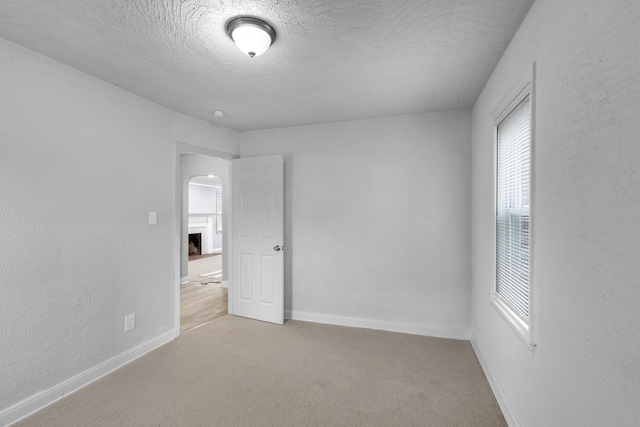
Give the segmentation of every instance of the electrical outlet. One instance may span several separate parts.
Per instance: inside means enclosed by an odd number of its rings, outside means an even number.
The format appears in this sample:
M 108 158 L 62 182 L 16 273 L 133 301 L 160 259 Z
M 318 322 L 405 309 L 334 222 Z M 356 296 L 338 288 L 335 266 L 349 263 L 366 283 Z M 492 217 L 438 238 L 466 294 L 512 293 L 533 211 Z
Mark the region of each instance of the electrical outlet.
M 125 332 L 131 330 L 135 328 L 135 314 L 136 313 L 125 316 Z

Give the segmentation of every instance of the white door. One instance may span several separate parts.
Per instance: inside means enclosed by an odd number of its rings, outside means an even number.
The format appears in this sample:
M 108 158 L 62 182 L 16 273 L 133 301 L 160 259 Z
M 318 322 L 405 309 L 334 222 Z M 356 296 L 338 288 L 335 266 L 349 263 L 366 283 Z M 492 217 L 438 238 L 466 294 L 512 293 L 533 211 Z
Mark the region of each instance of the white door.
M 284 163 L 282 155 L 236 159 L 232 161 L 231 197 L 232 203 L 232 293 L 233 314 L 254 319 L 280 324 L 284 324 L 284 237 L 283 226 L 284 176 L 283 169 Z

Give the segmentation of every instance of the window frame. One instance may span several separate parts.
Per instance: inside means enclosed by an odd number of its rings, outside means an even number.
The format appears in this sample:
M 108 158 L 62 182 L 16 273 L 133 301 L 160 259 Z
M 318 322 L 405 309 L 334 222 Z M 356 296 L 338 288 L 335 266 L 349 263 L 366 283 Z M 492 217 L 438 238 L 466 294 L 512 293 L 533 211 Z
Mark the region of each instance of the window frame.
M 536 103 L 535 94 L 535 61 L 529 70 L 523 74 L 494 110 L 492 114 L 493 136 L 492 144 L 493 150 L 492 162 L 493 168 L 492 216 L 492 264 L 491 268 L 492 274 L 491 287 L 489 295 L 491 304 L 515 331 L 524 343 L 534 352 L 536 345 L 534 337 L 535 311 L 534 298 L 534 265 L 535 196 L 535 158 L 534 154 L 535 140 L 535 107 Z M 530 139 L 529 143 L 530 159 L 529 243 L 529 315 L 528 322 L 521 318 L 504 300 L 497 292 L 497 225 L 497 196 L 498 182 L 497 177 L 498 157 L 498 127 L 509 114 L 523 101 L 529 96 L 530 124 Z

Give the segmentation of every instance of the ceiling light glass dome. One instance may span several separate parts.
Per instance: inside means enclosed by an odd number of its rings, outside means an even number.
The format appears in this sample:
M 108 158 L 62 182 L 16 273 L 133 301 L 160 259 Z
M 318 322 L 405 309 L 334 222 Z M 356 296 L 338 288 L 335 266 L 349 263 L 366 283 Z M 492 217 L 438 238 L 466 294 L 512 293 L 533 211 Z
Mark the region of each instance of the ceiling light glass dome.
M 227 26 L 227 33 L 242 52 L 252 57 L 261 55 L 267 51 L 267 50 L 275 40 L 276 36 L 275 30 L 270 25 L 263 21 L 255 18 L 241 17 L 230 21 Z

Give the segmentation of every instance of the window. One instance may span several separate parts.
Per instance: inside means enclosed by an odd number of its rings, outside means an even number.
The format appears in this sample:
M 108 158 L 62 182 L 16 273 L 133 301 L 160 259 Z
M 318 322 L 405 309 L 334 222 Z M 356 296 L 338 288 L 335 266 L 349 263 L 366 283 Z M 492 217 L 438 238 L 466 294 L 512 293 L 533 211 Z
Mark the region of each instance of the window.
M 531 259 L 530 231 L 531 227 L 531 166 L 532 138 L 531 129 L 532 103 L 531 80 L 533 76 L 529 75 L 518 86 L 514 96 L 508 96 L 507 102 L 503 102 L 498 115 L 494 115 L 496 126 L 495 227 L 495 277 L 491 300 L 493 304 L 515 329 L 523 340 L 533 349 L 535 345 L 531 333 L 531 277 L 530 273 Z
M 529 318 L 529 256 L 530 196 L 530 122 L 529 95 L 497 126 L 497 179 L 496 204 L 496 292 L 515 313 L 526 323 Z

